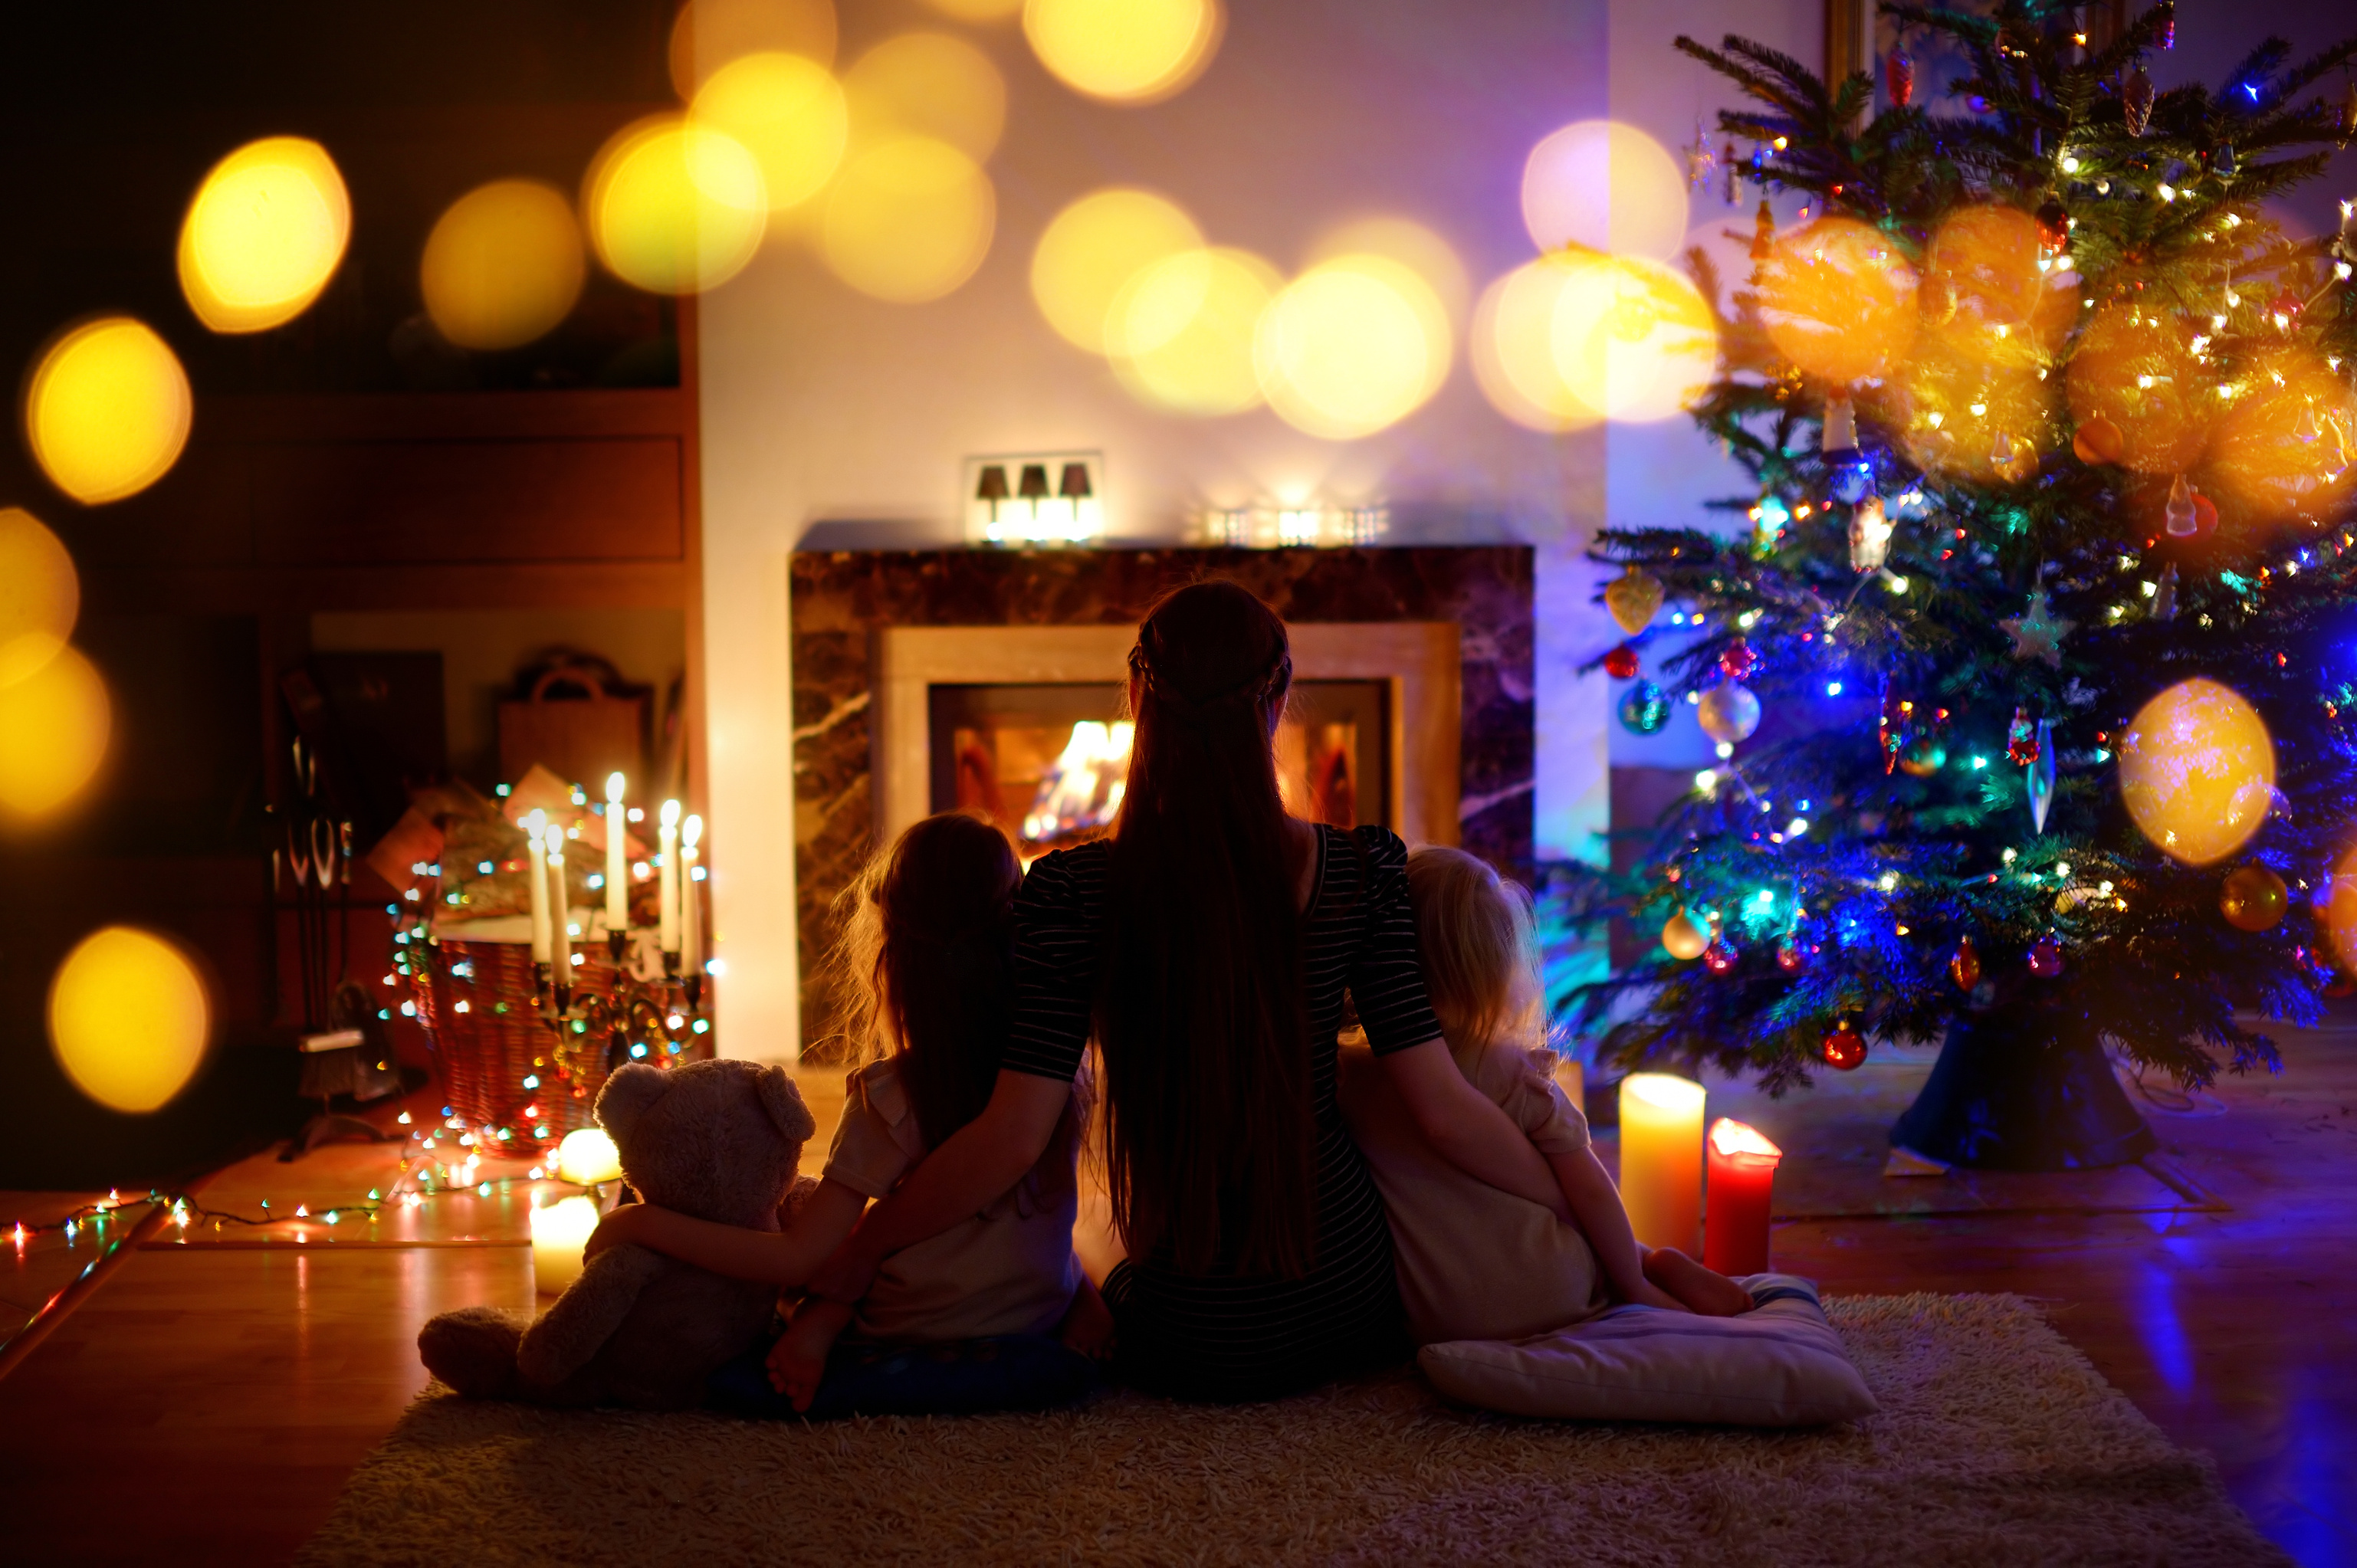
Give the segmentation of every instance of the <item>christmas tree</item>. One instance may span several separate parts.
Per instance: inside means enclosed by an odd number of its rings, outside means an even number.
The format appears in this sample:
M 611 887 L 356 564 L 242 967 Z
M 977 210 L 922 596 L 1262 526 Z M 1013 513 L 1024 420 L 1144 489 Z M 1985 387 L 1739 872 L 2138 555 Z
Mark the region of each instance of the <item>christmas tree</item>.
M 2357 532 L 2349 511 L 2357 419 L 2353 235 L 2289 238 L 2261 204 L 2322 169 L 2357 129 L 2350 40 L 2298 65 L 2272 41 L 2206 90 L 2155 91 L 2142 61 L 2175 38 L 2168 5 L 2092 46 L 2071 5 L 2007 0 L 1990 14 L 1884 5 L 1899 32 L 1878 113 L 1867 74 L 1832 84 L 1751 41 L 1677 42 L 1757 102 L 1720 116 L 1721 134 L 1759 149 L 1736 173 L 1808 203 L 1780 232 L 1763 199 L 1749 276 L 1722 312 L 1720 367 L 1692 413 L 1758 481 L 1732 502 L 1750 530 L 1619 529 L 1599 536 L 1597 558 L 1624 568 L 1604 599 L 1631 637 L 1690 639 L 1664 665 L 1724 759 L 1663 822 L 1640 869 L 1609 886 L 1610 906 L 1662 945 L 1578 999 L 1606 1063 L 1707 1060 L 1781 1090 L 1823 1066 L 1855 1067 L 1876 1039 L 1947 1042 L 1932 1080 L 1893 1139 L 1943 1160 L 2018 1166 L 2109 1163 L 2150 1146 L 2103 1058 L 2105 1049 L 2190 1085 L 2280 1061 L 2246 1017 L 2311 1021 L 2357 958 L 2332 932 L 2357 913 L 2357 877 L 2332 875 L 2357 835 Z M 1666 694 L 1641 681 L 1620 694 L 1623 723 L 1658 728 Z M 1961 72 L 1918 96 L 1909 47 Z M 1636 660 L 1620 648 L 1599 662 L 1625 678 Z M 1714 300 L 1721 285 L 1696 252 L 1696 279 Z

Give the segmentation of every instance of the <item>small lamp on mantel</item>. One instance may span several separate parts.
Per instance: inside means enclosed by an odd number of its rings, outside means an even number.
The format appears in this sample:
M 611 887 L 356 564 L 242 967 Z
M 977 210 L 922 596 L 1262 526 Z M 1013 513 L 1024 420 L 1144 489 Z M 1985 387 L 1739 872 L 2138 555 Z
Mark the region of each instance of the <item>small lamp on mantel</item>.
M 1092 537 L 1101 532 L 1101 512 L 1086 463 L 1071 460 L 1063 465 L 1059 486 L 1059 497 L 1066 504 L 1065 539 L 1076 543 Z
M 1005 466 L 996 464 L 984 465 L 980 470 L 974 499 L 978 502 L 986 504 L 988 510 L 985 537 L 994 542 L 1000 540 L 999 505 L 1009 499 L 1010 491 Z
M 1017 489 L 1017 498 L 1028 503 L 1029 526 L 1026 538 L 1035 540 L 1040 536 L 1040 505 L 1051 497 L 1046 464 L 1041 463 L 1026 463 L 1021 468 Z

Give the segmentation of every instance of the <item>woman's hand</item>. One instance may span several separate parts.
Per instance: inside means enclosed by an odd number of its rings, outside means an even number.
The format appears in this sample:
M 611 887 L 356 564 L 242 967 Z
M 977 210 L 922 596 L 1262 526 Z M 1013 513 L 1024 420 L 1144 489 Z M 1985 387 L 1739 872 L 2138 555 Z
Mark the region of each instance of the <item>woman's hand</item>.
M 626 1205 L 604 1216 L 586 1243 L 584 1251 L 585 1262 L 615 1246 L 631 1242 L 641 1242 L 650 1216 L 655 1212 L 652 1206 L 640 1203 Z

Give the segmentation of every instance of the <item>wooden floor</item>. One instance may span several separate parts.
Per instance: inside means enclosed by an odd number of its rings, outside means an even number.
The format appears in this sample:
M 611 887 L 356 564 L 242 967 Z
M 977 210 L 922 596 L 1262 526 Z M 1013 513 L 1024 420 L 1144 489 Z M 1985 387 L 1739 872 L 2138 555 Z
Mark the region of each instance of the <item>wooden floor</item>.
M 531 1304 L 522 1168 L 492 1164 L 493 1195 L 445 1197 L 367 1224 L 344 1208 L 390 1179 L 391 1145 L 327 1150 L 295 1166 L 264 1157 L 221 1172 L 199 1196 L 207 1206 L 254 1216 L 307 1205 L 310 1217 L 267 1229 L 169 1225 L 72 1283 L 124 1231 L 21 1251 L 0 1305 L 34 1305 L 71 1285 L 79 1302 L 0 1382 L 0 1561 L 16 1563 L 283 1562 L 327 1514 L 340 1485 L 425 1383 L 413 1344 L 420 1322 L 465 1303 Z M 1714 1089 L 1714 1110 L 1747 1111 L 1811 1162 L 1788 1190 L 1798 1209 L 1822 1216 L 1778 1225 L 1776 1266 L 1819 1278 L 1831 1292 L 2013 1291 L 2039 1299 L 2097 1367 L 2178 1441 L 2214 1455 L 2231 1491 L 2267 1533 L 2304 1563 L 2357 1562 L 2357 1029 L 2309 1032 L 2287 1040 L 2287 1073 L 2274 1081 L 2233 1083 L 2176 1115 L 2151 1111 L 2174 1170 L 2215 1200 L 2199 1203 L 2132 1176 L 2008 1198 L 2003 1189 L 1886 1183 L 1841 1141 L 1905 1081 L 1860 1074 L 1771 1108 Z M 804 1086 L 823 1130 L 840 1111 L 840 1078 L 813 1072 Z M 59 1199 L 0 1194 L 0 1224 L 58 1210 Z

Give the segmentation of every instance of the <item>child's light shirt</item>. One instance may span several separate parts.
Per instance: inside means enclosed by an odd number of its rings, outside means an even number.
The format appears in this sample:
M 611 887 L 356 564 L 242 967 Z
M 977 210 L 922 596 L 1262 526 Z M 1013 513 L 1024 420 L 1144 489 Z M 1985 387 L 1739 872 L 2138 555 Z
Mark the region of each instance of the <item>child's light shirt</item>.
M 1369 1165 L 1390 1217 L 1401 1295 L 1417 1343 L 1525 1337 L 1585 1319 L 1609 1304 L 1592 1251 L 1577 1228 L 1559 1220 L 1552 1210 L 1488 1185 L 1458 1169 L 1426 1142 L 1397 1087 L 1366 1048 L 1345 1048 L 1341 1055 L 1341 1101 L 1348 1124 Z M 1462 1075 L 1506 1112 L 1542 1155 L 1580 1152 L 1590 1144 L 1586 1118 L 1537 1061 L 1539 1053 L 1512 1041 L 1451 1052 Z
M 935 1236 L 888 1256 L 856 1312 L 851 1332 L 861 1337 L 886 1342 L 939 1342 L 1010 1334 L 1051 1332 L 1066 1315 L 1081 1275 L 1071 1244 L 1077 1205 L 1076 1184 L 1070 1170 L 1027 1176 L 990 1206 Z M 847 1075 L 845 1106 L 823 1174 L 875 1199 L 884 1197 L 928 1152 L 893 1060 L 887 1058 Z

